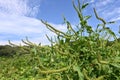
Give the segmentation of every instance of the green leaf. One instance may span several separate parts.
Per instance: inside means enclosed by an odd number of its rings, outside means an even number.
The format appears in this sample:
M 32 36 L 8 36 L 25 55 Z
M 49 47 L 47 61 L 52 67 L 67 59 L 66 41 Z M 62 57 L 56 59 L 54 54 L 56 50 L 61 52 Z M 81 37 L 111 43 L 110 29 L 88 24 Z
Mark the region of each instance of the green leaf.
M 82 9 L 86 8 L 87 5 L 88 7 L 89 3 L 87 3 L 82 5 Z
M 93 16 L 88 16 L 90 15 L 84 17 L 86 21 L 87 20 L 89 19 Z
M 112 66 L 120 69 L 120 64 L 113 63 L 109 64 Z
M 74 65 L 73 68 L 73 70 L 78 72 L 79 78 L 79 80 L 84 80 L 84 76 L 82 72 L 80 71 L 80 67 L 78 65 Z
M 100 76 L 94 80 L 104 80 L 105 75 L 101 76 Z

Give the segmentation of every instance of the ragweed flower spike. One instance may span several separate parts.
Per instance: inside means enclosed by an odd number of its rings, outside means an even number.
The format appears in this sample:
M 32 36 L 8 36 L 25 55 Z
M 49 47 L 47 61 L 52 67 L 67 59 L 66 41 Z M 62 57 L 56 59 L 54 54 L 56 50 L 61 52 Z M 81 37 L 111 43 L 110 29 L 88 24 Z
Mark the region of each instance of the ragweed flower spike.
M 119 26 L 119 35 L 120 33 L 120 24 Z
M 44 24 L 45 24 L 48 29 L 56 34 L 60 36 L 62 36 L 66 38 L 67 38 L 71 37 L 65 33 L 61 31 L 56 29 L 52 26 L 46 22 L 42 20 L 40 21 Z
M 102 21 L 104 25 L 107 24 L 112 24 L 116 22 L 114 21 L 106 22 L 103 18 L 99 17 L 97 13 L 95 8 L 93 8 L 94 10 L 95 15 L 98 20 Z
M 67 29 L 72 31 L 72 32 L 76 34 L 76 32 L 72 27 L 71 23 L 69 21 L 68 22 L 64 16 L 63 15 L 64 20 L 65 21 L 63 22 L 67 24 Z
M 29 41 L 28 38 L 29 37 L 26 37 L 26 41 L 22 39 L 21 41 L 25 44 L 31 46 L 36 46 L 36 44 Z
M 10 39 L 9 41 L 8 39 L 9 44 L 13 46 L 14 47 L 18 46 L 18 45 L 11 43 Z
M 98 15 L 95 8 L 93 8 L 94 10 L 95 15 L 98 20 L 102 21 L 105 26 L 106 22 L 106 21 L 98 16 Z

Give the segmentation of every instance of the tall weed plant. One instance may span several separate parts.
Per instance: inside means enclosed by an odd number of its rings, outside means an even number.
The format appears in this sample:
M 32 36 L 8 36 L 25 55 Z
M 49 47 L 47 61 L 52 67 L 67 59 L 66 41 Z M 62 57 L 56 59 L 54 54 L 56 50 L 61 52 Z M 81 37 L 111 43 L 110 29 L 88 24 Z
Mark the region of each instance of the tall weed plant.
M 77 13 L 79 20 L 78 25 L 76 25 L 76 29 L 74 29 L 71 23 L 64 17 L 64 23 L 66 24 L 67 30 L 66 32 L 65 32 L 58 30 L 48 23 L 42 20 L 41 21 L 49 30 L 53 32 L 57 35 L 56 38 L 52 38 L 46 35 L 46 36 L 51 43 L 51 45 L 45 46 L 37 45 L 31 42 L 30 42 L 27 37 L 26 40 L 22 40 L 22 42 L 26 44 L 28 46 L 18 46 L 20 49 L 13 58 L 14 59 L 9 59 L 5 60 L 4 58 L 1 58 L 1 63 L 3 64 L 0 68 L 0 76 L 2 80 L 53 80 L 120 80 L 120 48 L 119 50 L 120 44 L 114 32 L 108 27 L 106 27 L 106 24 L 111 24 L 115 22 L 106 22 L 103 18 L 99 17 L 97 12 L 95 8 L 93 9 L 96 19 L 97 19 L 102 22 L 102 24 L 98 24 L 94 30 L 93 31 L 93 27 L 88 24 L 88 20 L 92 17 L 88 15 L 85 15 L 82 13 L 85 8 L 90 4 L 86 3 L 81 4 L 79 0 L 78 1 L 78 5 L 75 5 L 74 0 L 73 2 L 73 6 L 75 10 Z M 9 41 L 10 45 L 14 47 L 18 45 L 13 44 Z M 115 40 L 112 43 L 109 41 L 112 37 Z M 9 68 L 4 65 L 8 65 L 9 63 Z M 27 53 L 28 54 L 23 54 L 23 53 Z M 83 35 L 86 34 L 88 35 Z
M 64 21 L 67 26 L 67 32 L 63 32 L 54 28 L 53 26 L 46 22 L 42 20 L 41 20 L 43 24 L 45 24 L 48 29 L 56 34 L 57 34 L 57 36 L 55 42 L 47 36 L 52 45 L 51 47 L 53 51 L 52 56 L 57 55 L 57 58 L 59 54 L 61 58 L 62 57 L 66 57 L 66 60 L 63 62 L 65 66 L 67 64 L 68 68 L 60 73 L 60 77 L 64 80 L 106 80 L 104 79 L 111 80 L 119 80 L 120 78 L 120 48 L 119 50 L 120 45 L 114 32 L 108 27 L 106 27 L 106 24 L 111 24 L 115 22 L 111 21 L 113 22 L 106 22 L 103 18 L 99 17 L 97 12 L 95 8 L 94 9 L 93 8 L 96 19 L 97 19 L 102 22 L 102 24 L 98 24 L 95 30 L 93 30 L 93 27 L 88 24 L 88 20 L 92 17 L 88 15 L 87 16 L 82 13 L 82 11 L 90 4 L 86 3 L 81 4 L 79 0 L 78 1 L 78 5 L 76 6 L 73 1 L 73 6 L 78 15 L 79 21 L 78 25 L 75 27 L 78 29 L 74 29 L 69 21 L 64 18 Z M 114 39 L 114 43 L 113 44 L 109 46 L 109 41 L 112 37 Z M 85 32 L 88 35 L 84 35 Z M 52 59 L 56 59 L 56 56 L 55 58 Z M 55 43 L 55 45 L 52 44 Z M 62 76 L 63 75 L 65 76 Z

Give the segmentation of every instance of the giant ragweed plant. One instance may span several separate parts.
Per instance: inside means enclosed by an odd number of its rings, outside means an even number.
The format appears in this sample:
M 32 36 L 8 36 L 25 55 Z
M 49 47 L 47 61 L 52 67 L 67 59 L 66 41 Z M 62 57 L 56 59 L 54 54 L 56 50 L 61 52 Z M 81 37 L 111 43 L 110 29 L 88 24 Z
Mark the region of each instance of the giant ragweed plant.
M 42 23 L 45 24 L 48 29 L 53 32 L 57 35 L 55 39 L 51 38 L 50 37 L 46 35 L 46 36 L 51 43 L 51 45 L 45 46 L 37 45 L 31 42 L 26 38 L 26 40 L 22 40 L 22 42 L 26 44 L 28 46 L 18 46 L 20 49 L 16 54 L 13 59 L 8 59 L 6 60 L 7 62 L 2 62 L 4 65 L 0 67 L 4 69 L 0 69 L 0 76 L 3 80 L 7 79 L 12 80 L 10 79 L 19 80 L 119 80 L 120 78 L 120 48 L 119 50 L 120 44 L 114 32 L 108 27 L 106 27 L 106 24 L 111 24 L 114 22 L 106 22 L 103 18 L 99 17 L 97 12 L 95 8 L 93 9 L 96 19 L 100 20 L 103 24 L 98 24 L 95 30 L 93 30 L 93 27 L 88 24 L 88 20 L 92 17 L 88 15 L 87 16 L 82 13 L 82 11 L 90 4 L 86 3 L 81 4 L 79 0 L 78 1 L 78 5 L 76 6 L 73 1 L 73 6 L 75 10 L 77 13 L 79 20 L 78 25 L 76 25 L 76 29 L 72 26 L 70 22 L 64 17 L 64 23 L 66 24 L 67 30 L 66 32 L 61 31 L 56 29 L 51 25 L 45 21 L 41 20 Z M 109 41 L 112 37 L 115 40 L 112 43 Z M 9 42 L 14 47 L 18 45 L 16 45 Z M 4 66 L 6 64 L 10 64 L 9 67 Z M 4 60 L 6 59 L 2 58 L 3 61 L 6 61 Z M 23 54 L 22 52 L 26 53 L 28 54 Z
M 41 20 L 43 24 L 45 24 L 48 29 L 57 34 L 57 40 L 55 40 L 55 42 L 47 36 L 50 42 L 56 44 L 51 46 L 54 53 L 55 54 L 61 54 L 61 56 L 67 56 L 68 60 L 65 64 L 69 62 L 70 59 L 69 67 L 70 66 L 68 70 L 66 70 L 66 77 L 62 78 L 64 79 L 72 80 L 70 79 L 78 80 L 86 80 L 84 79 L 91 80 L 102 80 L 107 79 L 111 80 L 120 79 L 120 72 L 119 67 L 120 69 L 119 58 L 119 52 L 120 50 L 118 46 L 119 46 L 116 35 L 115 34 L 109 27 L 106 27 L 107 24 L 111 24 L 115 22 L 111 21 L 112 22 L 106 22 L 103 18 L 99 17 L 95 8 L 93 9 L 94 11 L 95 17 L 102 22 L 102 24 L 98 24 L 95 30 L 92 29 L 92 26 L 91 26 L 86 22 L 92 17 L 88 15 L 86 16 L 83 15 L 82 11 L 87 7 L 88 3 L 82 4 L 80 4 L 79 0 L 78 1 L 78 6 L 75 5 L 73 1 L 73 6 L 76 11 L 78 15 L 79 20 L 79 24 L 75 27 L 78 29 L 74 29 L 69 21 L 66 20 L 66 18 L 64 18 L 64 21 L 67 26 L 67 32 L 63 32 L 54 28 L 53 26 L 46 22 L 42 20 Z M 109 41 L 112 37 L 115 41 L 113 45 L 109 46 L 106 44 L 109 44 Z M 84 35 L 85 32 L 88 35 Z M 114 73 L 114 69 L 116 73 Z M 117 46 L 117 47 L 114 46 L 118 45 Z M 114 59 L 113 57 L 114 55 Z M 65 76 L 65 73 L 64 74 Z

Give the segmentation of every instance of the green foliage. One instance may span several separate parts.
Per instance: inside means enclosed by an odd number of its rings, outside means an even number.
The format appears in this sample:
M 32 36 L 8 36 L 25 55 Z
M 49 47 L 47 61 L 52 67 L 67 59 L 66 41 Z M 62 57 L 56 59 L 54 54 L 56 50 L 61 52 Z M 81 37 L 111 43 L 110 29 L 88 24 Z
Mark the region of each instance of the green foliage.
M 92 17 L 88 15 L 87 16 L 83 15 L 82 10 L 86 8 L 88 4 L 80 4 L 79 0 L 78 1 L 78 6 L 76 6 L 73 1 L 73 6 L 75 9 L 78 15 L 79 20 L 79 24 L 77 26 L 76 24 L 76 29 L 74 29 L 69 21 L 68 22 L 64 16 L 64 21 L 67 26 L 67 31 L 65 32 L 56 29 L 51 25 L 45 21 L 41 20 L 43 24 L 45 24 L 48 29 L 58 35 L 55 37 L 57 38 L 53 39 L 46 35 L 51 44 L 50 46 L 45 46 L 37 45 L 31 42 L 30 42 L 27 37 L 26 40 L 22 40 L 22 42 L 26 44 L 26 46 L 21 46 L 13 44 L 9 41 L 10 45 L 14 47 L 18 46 L 20 50 L 16 52 L 16 55 L 11 58 L 6 58 L 0 57 L 0 63 L 3 65 L 0 65 L 0 76 L 2 80 L 53 80 L 119 80 L 120 78 L 120 51 L 119 46 L 120 48 L 119 38 L 118 40 L 115 34 L 110 28 L 106 27 L 106 24 L 110 24 L 114 22 L 106 22 L 105 20 L 98 16 L 97 12 L 96 11 L 94 7 L 94 11 L 96 18 L 102 22 L 102 24 L 98 24 L 98 25 L 94 31 L 92 28 L 92 26 L 91 26 L 86 22 Z M 112 42 L 108 41 L 112 38 L 114 38 L 114 42 Z M 20 56 L 21 52 L 23 52 L 22 55 L 21 54 Z M 23 54 L 26 53 L 28 54 Z
M 16 50 L 11 47 L 12 46 L 7 45 L 3 46 L 1 44 L 0 49 L 0 56 L 8 57 L 12 57 L 15 53 L 16 55 Z

